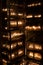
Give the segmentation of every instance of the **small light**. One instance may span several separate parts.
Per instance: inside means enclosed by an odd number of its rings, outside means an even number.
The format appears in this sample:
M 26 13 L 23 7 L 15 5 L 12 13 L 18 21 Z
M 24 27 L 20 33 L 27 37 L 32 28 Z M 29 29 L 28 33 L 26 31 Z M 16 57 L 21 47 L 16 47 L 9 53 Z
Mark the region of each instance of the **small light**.
M 33 58 L 33 52 L 30 52 L 28 56 L 28 57 Z
M 42 58 L 41 54 L 37 53 L 34 53 L 34 58 L 38 60 L 41 60 Z
M 36 5 L 34 4 L 34 3 L 30 5 L 32 6 Z
M 25 29 L 27 30 L 31 30 L 33 28 L 30 26 L 26 26 Z
M 40 50 L 42 50 L 42 46 L 41 46 L 37 44 L 35 44 L 35 49 Z
M 30 15 L 27 15 L 26 18 L 32 18 L 34 16 Z
M 7 20 L 7 17 L 3 18 L 6 20 Z
M 15 55 L 14 53 L 11 55 L 12 59 L 16 56 Z
M 23 50 L 18 50 L 18 55 L 22 55 L 23 54 Z
M 24 35 L 22 34 L 24 33 L 15 32 L 11 35 L 11 38 L 18 36 Z
M 10 15 L 13 16 L 17 14 L 15 12 L 11 12 Z
M 37 63 L 33 62 L 29 62 L 29 64 L 27 65 L 40 65 Z
M 15 48 L 17 45 L 16 43 L 12 44 L 11 45 L 11 49 Z
M 40 18 L 41 16 L 41 14 L 33 16 L 36 18 Z
M 8 28 L 9 27 L 5 27 L 6 31 Z
M 8 38 L 9 40 L 10 36 L 4 35 L 3 35 L 4 38 Z
M 24 23 L 22 21 L 18 21 L 18 25 L 22 25 Z
M 20 47 L 23 43 L 22 42 L 18 42 L 18 44 Z
M 29 7 L 31 7 L 31 3 L 30 5 L 26 5 Z
M 40 1 L 38 4 L 39 5 L 41 5 Z
M 12 26 L 16 26 L 17 24 L 17 22 L 15 21 L 10 21 L 10 25 Z
M 33 44 L 29 44 L 28 49 L 33 49 Z
M 5 47 L 7 45 L 3 44 L 2 46 Z
M 18 16 L 23 16 L 23 13 L 18 13 Z
M 1 60 L 5 63 L 7 63 L 7 61 L 5 59 Z
M 6 12 L 7 10 L 7 8 L 4 9 L 4 8 L 1 10 Z
M 27 5 L 28 7 L 32 7 L 36 6 L 41 5 L 40 1 L 39 3 L 34 3 Z
M 2 52 L 2 54 L 6 55 L 7 53 L 6 52 Z
M 10 45 L 6 45 L 6 48 L 10 49 Z

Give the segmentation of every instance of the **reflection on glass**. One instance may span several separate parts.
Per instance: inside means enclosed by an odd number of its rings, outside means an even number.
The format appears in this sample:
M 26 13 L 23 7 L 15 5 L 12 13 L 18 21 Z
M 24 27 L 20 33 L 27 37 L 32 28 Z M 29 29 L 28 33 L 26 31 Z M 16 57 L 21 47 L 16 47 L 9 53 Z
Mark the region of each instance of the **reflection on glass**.
M 34 53 L 34 58 L 37 60 L 41 60 L 42 58 L 41 54 L 37 53 Z

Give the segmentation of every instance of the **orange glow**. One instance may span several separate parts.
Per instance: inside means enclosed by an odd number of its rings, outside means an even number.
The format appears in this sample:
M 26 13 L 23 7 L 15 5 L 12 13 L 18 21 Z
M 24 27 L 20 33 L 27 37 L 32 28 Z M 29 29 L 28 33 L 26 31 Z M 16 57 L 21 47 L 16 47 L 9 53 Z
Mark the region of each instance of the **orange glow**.
M 8 35 L 3 35 L 4 38 L 8 38 L 9 40 L 10 37 L 8 32 Z
M 34 53 L 34 58 L 38 60 L 41 60 L 42 58 L 41 54 L 37 53 Z
M 9 27 L 5 27 L 6 31 L 8 28 Z
M 26 26 L 25 29 L 28 30 L 40 30 L 41 28 L 41 26 Z
M 26 6 L 31 7 L 32 7 L 41 5 L 40 1 L 39 3 L 33 3 Z
M 2 54 L 6 55 L 7 53 L 6 52 L 2 52 Z
M 16 56 L 15 55 L 14 53 L 11 55 L 12 59 Z
M 3 18 L 6 20 L 7 20 L 7 17 Z
M 37 44 L 35 44 L 35 49 L 40 50 L 42 50 L 42 46 L 41 46 Z
M 10 15 L 13 16 L 17 14 L 15 12 L 11 12 Z
M 30 26 L 26 26 L 25 29 L 30 30 L 33 28 Z
M 23 23 L 23 21 L 18 21 L 18 25 L 22 25 Z
M 5 59 L 1 60 L 5 63 L 7 63 L 7 61 Z
M 11 38 L 22 35 L 24 33 L 17 32 L 15 32 L 11 34 Z
M 11 49 L 15 48 L 17 45 L 16 43 L 12 44 L 11 45 Z
M 17 22 L 15 21 L 10 21 L 10 25 L 13 26 L 17 26 Z
M 18 55 L 19 55 L 23 54 L 23 50 L 18 50 Z
M 33 52 L 30 52 L 28 56 L 28 57 L 33 58 Z
M 23 44 L 22 42 L 18 42 L 18 44 L 19 46 Z
M 36 18 L 40 18 L 41 16 L 41 14 L 33 16 Z
M 27 15 L 26 18 L 32 18 L 34 16 L 30 15 Z
M 18 13 L 18 16 L 23 16 L 23 13 Z
M 28 48 L 31 49 L 33 49 L 33 44 L 29 44 Z
M 4 8 L 1 10 L 6 12 L 7 10 L 7 8 L 4 9 Z
M 10 45 L 6 45 L 6 48 L 10 49 Z
M 40 65 L 38 64 L 33 62 L 29 62 L 29 64 L 27 65 Z

